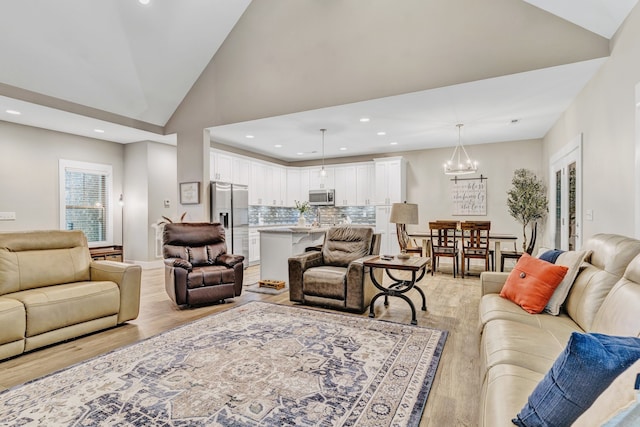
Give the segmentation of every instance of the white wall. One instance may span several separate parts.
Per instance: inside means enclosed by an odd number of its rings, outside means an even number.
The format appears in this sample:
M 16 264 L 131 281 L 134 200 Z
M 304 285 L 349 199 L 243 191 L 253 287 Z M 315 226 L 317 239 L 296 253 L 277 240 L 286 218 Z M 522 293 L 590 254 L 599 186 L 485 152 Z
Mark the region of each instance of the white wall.
M 136 262 L 155 261 L 155 236 L 150 226 L 164 216 L 175 218 L 177 209 L 176 147 L 147 141 L 125 145 L 0 121 L 0 211 L 16 212 L 17 221 L 0 221 L 0 231 L 12 231 L 46 229 L 59 229 L 59 203 L 58 160 L 64 159 L 112 165 L 113 183 L 114 244 L 122 244 L 122 212 L 125 216 L 124 229 L 125 259 Z M 121 192 L 124 196 L 124 208 L 119 207 L 118 200 Z M 170 200 L 170 208 L 164 208 L 164 199 Z
M 514 170 L 520 168 L 530 169 L 541 177 L 542 140 L 528 140 L 524 141 L 506 142 L 480 145 L 466 146 L 471 158 L 479 162 L 478 174 L 463 176 L 459 178 L 487 176 L 487 216 L 453 216 L 450 189 L 452 176 L 444 175 L 442 165 L 450 158 L 453 148 L 416 151 L 401 153 L 407 160 L 407 201 L 419 204 L 419 226 L 408 226 L 408 231 L 423 231 L 428 229 L 428 222 L 439 219 L 473 220 L 490 220 L 492 224 L 492 231 L 499 233 L 509 233 L 518 236 L 518 249 L 522 242 L 522 226 L 509 215 L 506 205 L 507 192 L 511 187 L 511 182 Z
M 113 175 L 114 243 L 121 243 L 121 212 L 117 201 L 122 190 L 123 162 L 123 146 L 120 144 L 0 121 L 0 188 L 0 211 L 16 212 L 17 219 L 13 221 L 0 221 L 0 231 L 32 230 L 43 229 L 59 229 L 59 195 L 58 160 L 63 159 L 108 164 L 112 166 Z
M 58 229 L 58 158 L 112 164 L 114 174 L 114 202 L 118 199 L 120 193 L 124 193 L 125 256 L 127 260 L 144 263 L 155 260 L 155 235 L 151 225 L 165 216 L 176 220 L 182 213 L 178 205 L 176 147 L 146 141 L 124 145 L 7 123 L 0 121 L 0 151 L 7 154 L 0 157 L 0 211 L 17 211 L 18 221 L 0 221 L 0 230 Z M 495 231 L 521 235 L 519 226 L 506 212 L 506 192 L 510 186 L 513 170 L 522 167 L 539 172 L 541 168 L 541 141 L 533 140 L 472 146 L 467 148 L 471 156 L 480 162 L 479 172 L 488 178 L 488 210 L 486 219 L 491 220 Z M 420 224 L 409 230 L 426 230 L 428 221 L 434 219 L 453 218 L 449 192 L 450 178 L 442 173 L 442 163 L 450 157 L 452 148 L 399 153 L 407 159 L 407 201 L 420 204 Z M 120 206 L 115 202 L 114 211 L 116 222 L 114 237 L 116 243 L 120 243 Z M 170 208 L 164 206 L 164 199 L 170 200 Z
M 163 216 L 174 219 L 177 211 L 176 170 L 177 165 L 176 156 L 176 147 L 147 141 L 125 145 L 125 152 L 126 163 L 125 176 L 125 257 L 128 261 L 143 263 L 156 260 L 155 249 L 155 229 L 150 225 L 162 220 Z M 170 207 L 164 207 L 164 200 L 169 200 Z
M 636 6 L 613 40 L 611 56 L 598 73 L 587 85 L 545 137 L 543 151 L 545 178 L 548 174 L 548 159 L 576 137 L 579 133 L 583 133 L 583 213 L 583 241 L 593 234 L 601 232 L 640 236 L 640 230 L 635 229 L 635 218 L 640 215 L 635 209 L 640 184 L 635 180 L 636 134 L 636 106 L 635 87 L 640 81 L 640 7 Z M 593 221 L 585 221 L 584 212 L 588 209 L 593 210 Z M 549 230 L 545 230 L 545 240 L 548 240 Z

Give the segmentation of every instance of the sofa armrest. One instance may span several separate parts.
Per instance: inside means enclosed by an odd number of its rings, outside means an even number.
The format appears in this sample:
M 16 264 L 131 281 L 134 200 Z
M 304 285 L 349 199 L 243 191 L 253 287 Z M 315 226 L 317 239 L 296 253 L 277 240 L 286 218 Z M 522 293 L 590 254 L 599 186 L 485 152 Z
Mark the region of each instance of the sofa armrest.
M 510 273 L 498 272 L 482 272 L 480 276 L 481 288 L 481 295 L 493 294 L 500 293 L 501 290 L 506 280 Z
M 118 324 L 137 318 L 139 313 L 140 301 L 141 274 L 142 268 L 138 265 L 128 264 L 112 261 L 92 261 L 90 265 L 90 280 L 95 281 L 110 281 L 114 282 L 118 285 L 120 292 L 120 309 L 118 315 Z
M 320 266 L 322 263 L 322 252 L 312 251 L 288 258 L 289 286 L 290 301 L 302 302 L 304 301 L 302 287 L 304 271 L 311 267 Z
M 348 265 L 347 272 L 347 287 L 345 307 L 350 310 L 355 310 L 359 312 L 363 312 L 369 306 L 370 302 L 377 290 L 371 281 L 369 268 L 365 268 L 364 262 L 370 259 L 378 257 L 375 255 L 369 255 L 353 261 Z M 383 269 L 379 268 L 374 268 L 373 273 L 378 283 L 382 283 L 383 279 Z
M 189 262 L 188 261 L 181 258 L 167 258 L 163 260 L 165 265 L 165 266 L 185 269 L 189 272 L 193 270 L 193 265 Z
M 240 255 L 228 254 L 225 253 L 218 256 L 216 259 L 215 263 L 223 265 L 229 268 L 233 268 L 236 264 L 244 262 L 244 256 Z

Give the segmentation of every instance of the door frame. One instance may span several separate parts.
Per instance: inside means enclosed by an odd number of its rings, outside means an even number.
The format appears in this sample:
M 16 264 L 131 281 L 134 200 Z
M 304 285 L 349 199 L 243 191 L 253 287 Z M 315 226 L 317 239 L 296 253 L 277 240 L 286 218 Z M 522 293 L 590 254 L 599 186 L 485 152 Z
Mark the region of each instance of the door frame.
M 583 234 L 582 193 L 582 147 L 583 134 L 580 133 L 551 157 L 549 163 L 549 189 L 550 201 L 549 205 L 550 215 L 550 238 L 555 247 L 556 223 L 556 184 L 555 180 L 557 171 L 562 170 L 562 185 L 564 189 L 568 183 L 566 172 L 568 165 L 575 162 L 576 166 L 576 226 L 575 249 L 582 248 Z M 567 220 L 565 224 L 561 224 L 561 247 L 557 249 L 568 250 L 568 229 L 569 225 Z M 568 206 L 562 205 L 561 218 L 568 218 Z

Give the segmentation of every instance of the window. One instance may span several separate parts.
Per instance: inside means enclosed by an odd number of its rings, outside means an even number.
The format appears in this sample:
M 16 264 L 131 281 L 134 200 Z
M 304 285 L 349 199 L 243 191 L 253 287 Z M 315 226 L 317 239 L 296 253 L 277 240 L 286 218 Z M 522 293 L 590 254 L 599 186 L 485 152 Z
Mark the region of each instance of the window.
M 64 230 L 83 230 L 91 247 L 95 246 L 111 244 L 113 235 L 112 224 L 112 202 L 111 197 L 112 175 L 112 169 L 111 165 L 96 164 L 65 160 L 61 159 L 59 163 L 60 185 L 60 228 Z

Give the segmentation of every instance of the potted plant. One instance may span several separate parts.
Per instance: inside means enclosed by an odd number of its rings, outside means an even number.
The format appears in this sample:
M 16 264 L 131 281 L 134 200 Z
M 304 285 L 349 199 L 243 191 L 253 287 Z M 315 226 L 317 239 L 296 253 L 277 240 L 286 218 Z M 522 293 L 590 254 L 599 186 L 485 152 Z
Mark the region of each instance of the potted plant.
M 516 169 L 512 179 L 512 187 L 508 192 L 507 204 L 510 215 L 522 225 L 523 233 L 523 253 L 527 249 L 527 237 L 526 230 L 527 226 L 533 226 L 534 223 L 545 217 L 548 211 L 548 203 L 546 187 L 542 181 L 531 170 L 525 169 Z
M 295 201 L 295 207 L 298 212 L 299 212 L 298 225 L 300 226 L 304 226 L 306 225 L 306 221 L 304 215 L 307 212 L 311 210 L 311 207 L 308 201 L 300 202 L 296 200 Z

